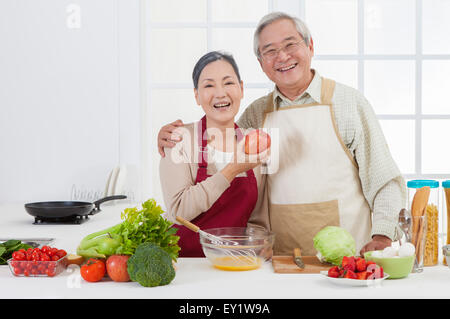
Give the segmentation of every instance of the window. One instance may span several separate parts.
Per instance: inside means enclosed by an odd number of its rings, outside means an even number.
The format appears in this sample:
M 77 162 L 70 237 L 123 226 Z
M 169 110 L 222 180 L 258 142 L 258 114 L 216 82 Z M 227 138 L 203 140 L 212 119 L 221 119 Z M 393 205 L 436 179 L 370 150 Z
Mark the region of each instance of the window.
M 450 23 L 446 17 L 450 9 L 450 2 L 440 0 L 425 1 L 420 0 L 305 0 L 303 17 L 312 31 L 316 46 L 316 54 L 314 64 L 321 74 L 330 76 L 362 91 L 372 105 L 379 119 L 394 158 L 406 179 L 419 178 L 445 179 L 450 177 L 450 149 L 441 142 L 450 124 L 450 108 L 445 101 L 444 93 L 448 90 L 449 84 L 444 78 L 450 71 L 450 46 L 447 41 L 441 41 L 450 30 Z
M 144 192 L 162 201 L 159 178 L 159 155 L 155 154 L 157 134 L 162 126 L 180 118 L 186 123 L 199 120 L 203 115 L 202 108 L 195 103 L 191 75 L 196 61 L 205 53 L 212 50 L 222 50 L 232 54 L 236 60 L 244 85 L 244 95 L 238 117 L 249 104 L 257 98 L 269 93 L 273 87 L 260 68 L 256 58 L 253 53 L 253 33 L 257 23 L 261 17 L 268 13 L 274 1 L 248 0 L 192 0 L 188 1 L 172 0 L 153 0 L 145 2 L 146 12 L 145 18 L 146 68 L 147 96 L 145 113 L 147 118 L 147 141 L 144 147 L 144 161 L 148 161 L 147 174 L 147 184 L 144 180 Z
M 185 1 L 152 0 L 146 2 L 145 26 L 147 94 L 146 107 L 148 123 L 148 158 L 152 164 L 149 168 L 151 184 L 149 188 L 153 197 L 161 198 L 158 171 L 159 155 L 155 155 L 157 134 L 161 126 L 179 118 L 187 122 L 198 120 L 202 114 L 193 97 L 191 75 L 194 64 L 201 55 L 210 50 L 224 50 L 233 54 L 240 68 L 245 90 L 241 111 L 253 100 L 271 91 L 273 87 L 262 72 L 253 53 L 252 46 L 253 33 L 258 20 L 267 13 L 273 11 L 284 11 L 301 17 L 310 28 L 315 46 L 313 65 L 321 74 L 358 89 L 366 96 L 378 116 L 393 156 L 406 179 L 421 178 L 450 179 L 450 148 L 445 143 L 450 121 L 450 109 L 446 95 L 450 85 L 446 77 L 450 72 L 450 42 L 445 40 L 450 32 L 450 21 L 447 17 L 450 10 L 450 2 L 445 0 L 227 0 L 197 0 Z

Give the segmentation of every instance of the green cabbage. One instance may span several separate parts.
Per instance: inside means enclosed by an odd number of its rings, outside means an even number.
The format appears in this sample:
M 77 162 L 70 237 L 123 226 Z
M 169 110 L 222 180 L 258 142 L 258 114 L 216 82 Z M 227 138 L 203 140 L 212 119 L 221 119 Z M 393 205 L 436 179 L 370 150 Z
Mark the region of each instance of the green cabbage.
M 330 263 L 334 265 L 340 265 L 344 256 L 354 256 L 356 252 L 356 248 L 355 241 L 350 233 L 344 229 L 340 227 L 334 226 L 326 226 L 317 233 L 313 239 L 314 247 L 318 252 L 317 257 L 322 261 Z

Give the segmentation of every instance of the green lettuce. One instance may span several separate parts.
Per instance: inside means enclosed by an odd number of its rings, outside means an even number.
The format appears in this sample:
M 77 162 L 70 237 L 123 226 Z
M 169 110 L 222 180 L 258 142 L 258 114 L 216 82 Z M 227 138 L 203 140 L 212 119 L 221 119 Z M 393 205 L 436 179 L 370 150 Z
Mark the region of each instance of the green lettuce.
M 322 261 L 330 263 L 334 265 L 340 265 L 344 256 L 354 256 L 356 252 L 356 248 L 355 241 L 351 234 L 343 228 L 335 226 L 326 226 L 317 233 L 313 239 L 314 247 L 318 252 L 317 257 Z
M 100 231 L 90 234 L 83 238 L 77 249 L 77 254 L 86 258 L 106 258 L 111 255 L 117 254 L 132 255 L 140 244 L 149 242 L 155 244 L 167 252 L 175 262 L 177 259 L 180 248 L 178 244 L 179 236 L 176 236 L 177 228 L 172 227 L 173 224 L 161 216 L 164 212 L 154 199 L 150 199 L 142 204 L 142 208 L 135 207 L 131 208 L 126 208 L 121 214 L 121 223 Z

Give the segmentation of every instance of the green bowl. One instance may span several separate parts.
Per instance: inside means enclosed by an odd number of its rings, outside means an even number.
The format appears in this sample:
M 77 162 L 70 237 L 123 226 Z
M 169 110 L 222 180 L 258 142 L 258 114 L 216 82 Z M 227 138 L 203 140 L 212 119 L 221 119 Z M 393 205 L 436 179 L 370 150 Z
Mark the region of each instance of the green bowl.
M 411 272 L 413 268 L 415 259 L 415 255 L 411 256 L 403 257 L 382 258 L 372 257 L 373 250 L 364 254 L 364 259 L 367 261 L 374 261 L 375 263 L 383 268 L 383 271 L 390 275 L 388 279 L 395 279 L 407 277 Z

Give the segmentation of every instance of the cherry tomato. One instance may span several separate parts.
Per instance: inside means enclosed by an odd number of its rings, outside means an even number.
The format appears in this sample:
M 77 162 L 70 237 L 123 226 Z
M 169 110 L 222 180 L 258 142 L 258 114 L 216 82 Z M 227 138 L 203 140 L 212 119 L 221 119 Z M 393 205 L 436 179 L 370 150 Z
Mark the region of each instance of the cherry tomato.
M 31 257 L 33 249 L 32 248 L 28 248 L 30 249 L 27 249 L 26 254 L 26 260 L 29 260 L 27 261 L 31 260 Z
M 52 269 L 48 268 L 45 272 L 46 275 L 47 273 L 47 276 L 51 277 L 55 276 L 56 272 L 55 274 L 55 269 Z
M 54 262 L 49 262 L 47 266 L 47 270 L 54 271 L 56 270 L 56 263 Z
M 18 267 L 15 267 L 14 270 L 14 274 L 17 275 L 22 274 L 23 272 L 22 268 Z
M 15 251 L 14 253 L 13 251 L 12 258 L 15 260 L 20 260 L 18 261 L 25 260 L 26 260 L 26 254 L 24 252 L 20 251 Z
M 41 253 L 40 252 L 34 251 L 31 255 L 31 260 L 34 261 L 39 261 L 41 257 Z
M 47 268 L 46 264 L 42 263 L 39 265 L 38 265 L 37 269 L 39 274 L 45 274 L 46 270 L 47 270 Z
M 51 258 L 54 254 L 55 252 L 55 250 L 54 250 L 50 247 L 49 247 L 46 252 Z
M 61 249 L 59 249 L 56 253 L 56 255 L 60 258 L 62 258 L 67 255 L 67 252 L 65 250 Z
M 50 261 L 51 259 L 46 253 L 42 253 L 40 259 L 40 261 Z
M 83 279 L 89 282 L 96 282 L 101 280 L 104 276 L 106 272 L 106 267 L 104 261 L 99 259 L 91 258 L 80 268 L 80 273 Z
M 33 269 L 33 266 L 30 262 L 26 264 L 24 268 L 25 270 L 29 272 Z

